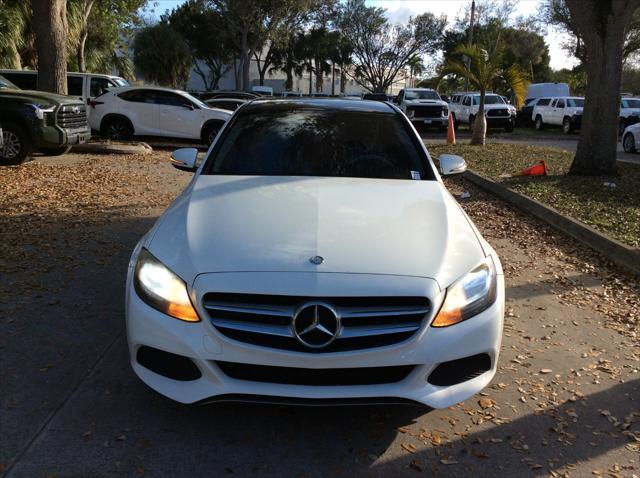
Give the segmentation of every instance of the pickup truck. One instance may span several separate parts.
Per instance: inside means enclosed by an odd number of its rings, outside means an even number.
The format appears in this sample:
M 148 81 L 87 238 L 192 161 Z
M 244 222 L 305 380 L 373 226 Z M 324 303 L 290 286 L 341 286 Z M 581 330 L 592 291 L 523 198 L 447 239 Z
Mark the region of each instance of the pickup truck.
M 503 128 L 508 132 L 513 131 L 515 125 L 516 115 L 516 111 L 515 107 L 507 103 L 502 96 L 491 93 L 486 93 L 484 110 L 487 123 L 487 128 Z M 480 102 L 480 94 L 476 92 L 470 92 L 466 93 L 458 93 L 451 96 L 449 105 L 456 129 L 462 123 L 468 124 L 471 129 L 478 113 Z
M 21 90 L 0 75 L 0 128 L 3 140 L 0 149 L 0 165 L 15 165 L 26 161 L 35 150 L 47 156 L 54 156 L 64 154 L 75 144 L 83 143 L 90 138 L 91 132 L 87 122 L 86 107 L 80 99 L 45 92 Z
M 582 117 L 584 102 L 584 98 L 578 97 L 547 97 L 545 98 L 540 98 L 533 109 L 532 116 L 536 129 L 541 131 L 546 125 L 561 126 L 564 134 L 569 134 L 580 128 Z
M 397 98 L 397 103 L 400 108 L 415 126 L 436 126 L 441 131 L 446 130 L 448 125 L 449 111 L 448 103 L 444 102 L 435 90 L 426 88 L 407 88 L 400 91 Z

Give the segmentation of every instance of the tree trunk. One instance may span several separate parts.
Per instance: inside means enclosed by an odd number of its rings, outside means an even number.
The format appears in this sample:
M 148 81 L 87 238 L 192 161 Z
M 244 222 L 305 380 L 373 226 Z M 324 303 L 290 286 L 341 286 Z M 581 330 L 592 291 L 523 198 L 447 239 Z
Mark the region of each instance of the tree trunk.
M 626 29 L 634 12 L 640 5 L 640 0 L 566 0 L 572 19 L 581 35 L 586 55 L 587 86 L 579 141 L 576 152 L 569 174 L 582 175 L 612 175 L 617 173 L 616 157 L 623 51 Z
M 313 67 L 312 60 L 309 60 L 309 67 L 308 65 L 309 73 L 309 94 L 310 96 L 313 92 Z
M 331 65 L 331 71 L 332 75 L 331 86 L 331 95 L 334 96 L 335 96 L 335 64 L 332 60 Z
M 291 91 L 293 88 L 293 77 L 292 70 L 291 68 L 287 68 L 286 73 L 285 91 Z
M 485 98 L 486 91 L 482 88 L 480 91 L 480 102 L 478 112 L 473 125 L 473 130 L 471 139 L 470 144 L 475 145 L 485 145 L 486 134 L 487 128 L 487 124 L 484 112 Z
M 88 35 L 88 31 L 83 30 L 80 36 L 78 47 L 77 55 L 78 71 L 81 72 L 86 72 L 85 51 L 85 46 Z
M 242 66 L 242 62 L 237 60 L 239 59 L 238 58 L 234 58 L 234 70 L 235 90 L 237 91 L 242 90 L 241 85 L 241 77 L 240 73 Z
M 347 80 L 346 75 L 346 73 L 344 65 L 341 65 L 340 72 L 340 92 L 345 94 L 345 90 L 346 86 L 345 84 Z
M 66 95 L 67 91 L 66 65 L 67 55 L 66 49 L 67 39 L 66 0 L 32 0 L 33 22 L 33 28 L 35 32 L 38 57 L 38 89 L 55 93 Z
M 316 62 L 316 73 L 315 71 L 316 79 L 316 91 L 318 92 L 322 92 L 323 90 L 323 81 L 324 83 L 322 68 L 321 62 L 317 61 Z

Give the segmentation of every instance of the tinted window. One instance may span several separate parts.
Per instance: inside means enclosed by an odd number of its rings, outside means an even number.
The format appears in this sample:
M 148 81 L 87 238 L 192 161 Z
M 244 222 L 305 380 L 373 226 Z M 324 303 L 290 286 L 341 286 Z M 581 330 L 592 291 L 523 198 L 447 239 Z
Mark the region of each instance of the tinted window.
M 495 95 L 485 95 L 485 104 L 505 104 L 505 103 L 501 96 Z M 475 105 L 479 105 L 480 103 L 480 96 L 476 94 L 473 98 L 473 104 Z
M 18 87 L 5 78 L 1 76 L 0 77 L 0 89 L 4 88 L 9 89 L 18 89 Z
M 580 98 L 567 98 L 567 106 L 570 107 L 583 107 L 584 105 L 584 99 Z
M 209 107 L 214 108 L 224 109 L 229 111 L 233 111 L 239 107 L 244 101 L 238 100 L 237 101 L 231 100 L 209 100 L 205 102 Z
M 563 99 L 559 99 L 558 101 L 557 99 L 556 107 L 559 108 L 565 108 L 565 103 Z
M 122 93 L 118 96 L 123 100 L 132 102 L 154 104 L 155 102 L 155 95 L 154 91 L 150 90 L 131 90 Z
M 537 106 L 546 106 L 550 104 L 551 99 L 547 98 L 543 98 L 538 101 Z
M 419 173 L 421 178 L 433 179 L 433 173 L 426 165 L 426 160 L 398 115 L 391 113 L 381 113 L 346 110 L 331 110 L 287 104 L 247 110 L 236 117 L 210 159 L 210 164 L 205 170 L 215 174 L 238 175 L 354 177 L 400 179 L 412 179 L 412 171 Z
M 83 96 L 83 78 L 79 76 L 67 76 L 67 94 L 70 96 L 76 96 L 80 97 Z
M 31 73 L 13 73 L 7 72 L 2 75 L 8 80 L 13 83 L 17 86 L 22 89 L 29 90 L 37 90 L 37 75 L 35 72 Z
M 440 100 L 438 93 L 432 90 L 422 90 L 414 91 L 410 90 L 405 92 L 405 99 L 408 100 L 424 99 L 435 100 Z
M 172 106 L 187 107 L 194 106 L 191 102 L 183 96 L 169 92 L 163 91 L 156 91 L 156 100 L 158 104 Z
M 468 97 L 465 97 L 463 101 L 463 105 L 468 106 L 472 105 L 471 104 L 471 98 L 467 96 Z
M 115 86 L 113 82 L 108 79 L 99 77 L 92 77 L 90 81 L 90 96 L 95 97 L 99 96 L 107 92 L 107 91 Z

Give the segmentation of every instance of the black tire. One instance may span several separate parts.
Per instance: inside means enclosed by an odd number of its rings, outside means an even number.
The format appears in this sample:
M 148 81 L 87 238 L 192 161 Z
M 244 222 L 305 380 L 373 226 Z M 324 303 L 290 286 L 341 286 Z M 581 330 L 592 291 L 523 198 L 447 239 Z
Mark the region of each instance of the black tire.
M 204 126 L 201 135 L 201 139 L 204 144 L 208 146 L 213 142 L 219 131 L 224 124 L 215 122 L 213 123 L 209 123 Z
M 28 159 L 32 151 L 33 145 L 28 133 L 18 124 L 6 122 L 0 125 L 3 136 L 3 146 L 0 146 L 0 165 L 4 166 L 21 164 Z
M 509 133 L 514 131 L 514 122 L 512 121 L 508 121 L 505 126 L 504 128 L 505 132 L 509 132 Z
M 635 140 L 632 133 L 627 133 L 624 137 L 622 141 L 624 151 L 627 153 L 636 153 Z
M 573 126 L 569 117 L 565 117 L 563 120 L 562 127 L 563 131 L 565 134 L 569 134 L 573 133 Z
M 535 119 L 535 129 L 539 131 L 543 129 L 544 129 L 544 124 L 540 115 L 537 115 Z
M 111 117 L 102 121 L 100 133 L 103 138 L 115 140 L 129 141 L 133 136 L 133 129 L 129 121 L 123 117 Z
M 59 156 L 65 154 L 71 150 L 71 146 L 66 145 L 68 146 L 62 146 L 55 148 L 41 148 L 39 151 L 45 156 Z

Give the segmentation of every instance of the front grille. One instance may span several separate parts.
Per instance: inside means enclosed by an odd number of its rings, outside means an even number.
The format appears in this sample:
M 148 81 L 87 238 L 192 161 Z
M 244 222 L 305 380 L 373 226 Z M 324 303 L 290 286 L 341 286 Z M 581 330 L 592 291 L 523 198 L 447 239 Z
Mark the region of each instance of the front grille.
M 312 353 L 338 352 L 365 349 L 396 344 L 412 337 L 420 328 L 430 309 L 430 301 L 422 297 L 331 297 L 327 298 L 294 296 L 218 293 L 209 293 L 204 296 L 203 303 L 212 323 L 218 331 L 227 337 L 245 343 L 272 348 Z M 334 308 L 340 317 L 341 326 L 335 340 L 325 347 L 319 348 L 311 348 L 301 343 L 293 334 L 292 323 L 295 312 L 308 301 L 318 301 L 328 304 Z
M 442 115 L 442 105 L 415 105 L 413 106 L 408 106 L 406 109 L 415 111 L 414 117 L 419 117 L 436 118 Z
M 338 386 L 371 385 L 394 383 L 403 380 L 414 369 L 415 365 L 392 366 L 381 367 L 347 368 L 317 369 L 310 369 L 290 367 L 269 366 L 216 361 L 216 364 L 224 374 L 234 379 L 276 384 L 318 386 Z
M 86 106 L 82 104 L 76 105 L 65 105 L 60 108 L 57 114 L 57 121 L 59 126 L 64 129 L 72 129 L 87 128 L 87 123 Z
M 509 113 L 507 109 L 491 109 L 487 111 L 487 116 L 490 117 L 502 117 L 509 116 Z

